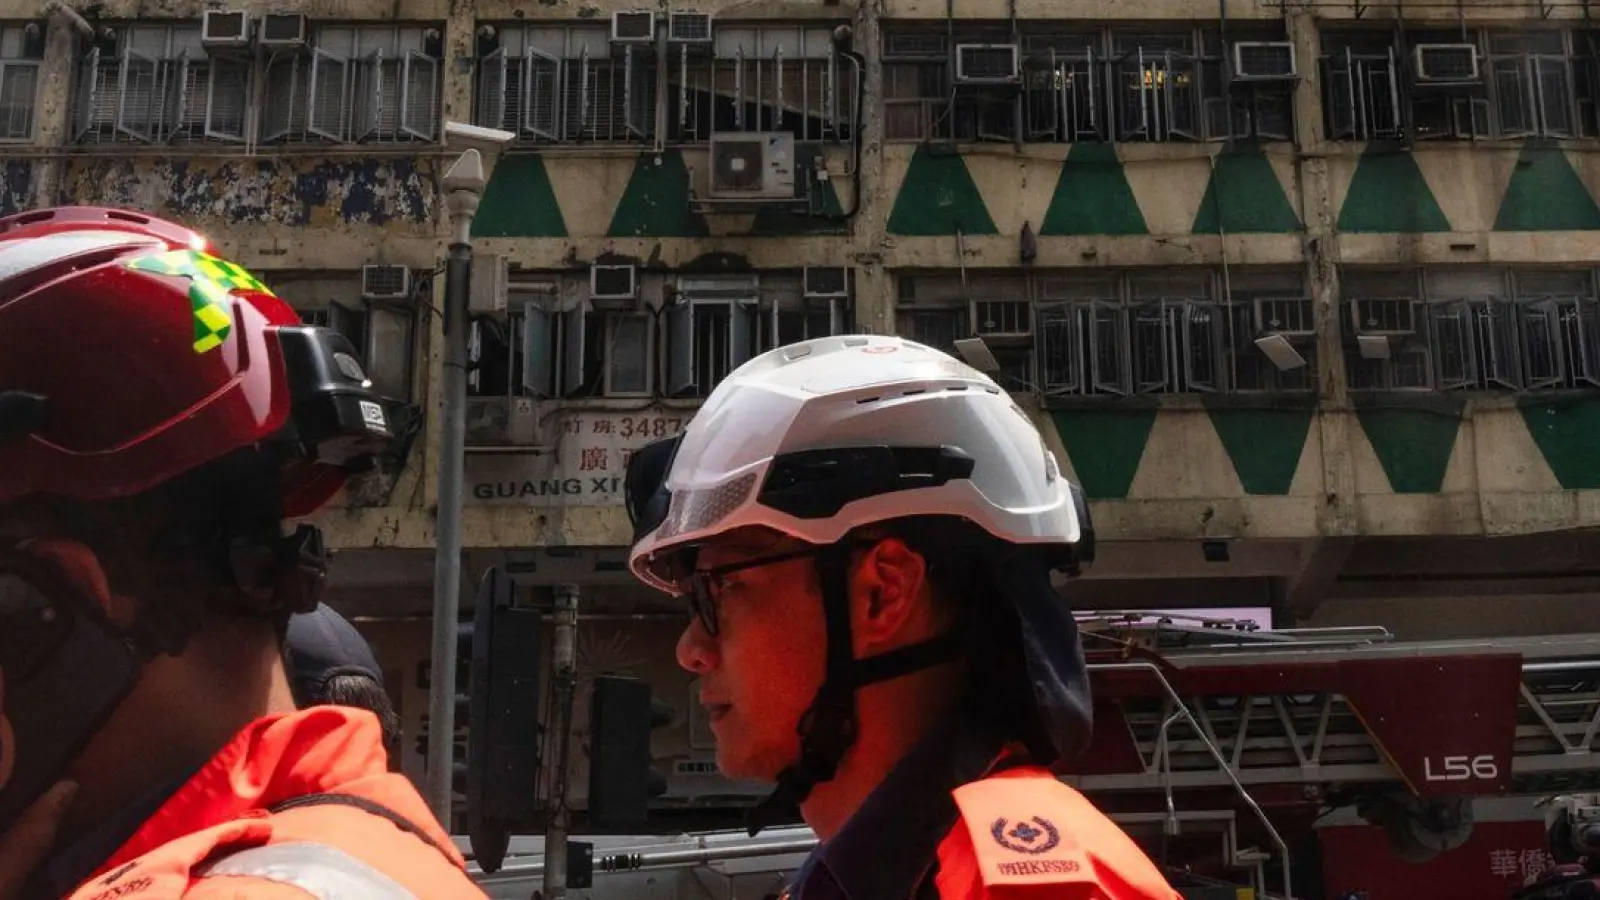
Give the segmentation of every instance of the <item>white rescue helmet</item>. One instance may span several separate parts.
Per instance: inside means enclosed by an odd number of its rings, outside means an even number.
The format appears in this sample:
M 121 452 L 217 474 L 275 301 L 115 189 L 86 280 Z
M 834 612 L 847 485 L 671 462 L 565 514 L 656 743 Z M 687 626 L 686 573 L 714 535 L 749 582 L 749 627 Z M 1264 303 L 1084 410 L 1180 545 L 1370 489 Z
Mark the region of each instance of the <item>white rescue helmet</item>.
M 831 545 L 863 525 L 913 516 L 959 516 L 1008 544 L 1060 546 L 1066 567 L 1087 561 L 1092 552 L 1082 493 L 1067 480 L 1032 420 L 994 380 L 946 353 L 896 336 L 858 335 L 814 339 L 768 351 L 739 367 L 718 385 L 678 439 L 662 484 L 668 505 L 657 524 L 636 512 L 637 535 L 629 560 L 635 576 L 664 591 L 677 593 L 672 554 L 739 527 L 763 526 L 810 544 Z

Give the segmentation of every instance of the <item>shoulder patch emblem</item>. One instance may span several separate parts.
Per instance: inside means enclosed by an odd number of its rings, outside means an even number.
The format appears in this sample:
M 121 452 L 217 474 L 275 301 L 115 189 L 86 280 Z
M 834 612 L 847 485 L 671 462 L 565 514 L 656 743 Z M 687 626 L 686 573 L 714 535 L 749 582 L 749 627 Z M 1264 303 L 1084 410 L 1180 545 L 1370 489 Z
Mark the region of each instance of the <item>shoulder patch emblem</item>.
M 990 830 L 994 841 L 1002 847 L 1017 853 L 1028 855 L 1038 855 L 1046 853 L 1058 846 L 1060 842 L 1060 835 L 1055 825 L 1042 817 L 1035 816 L 1027 820 L 1020 820 L 1013 824 L 1006 818 L 995 818 Z

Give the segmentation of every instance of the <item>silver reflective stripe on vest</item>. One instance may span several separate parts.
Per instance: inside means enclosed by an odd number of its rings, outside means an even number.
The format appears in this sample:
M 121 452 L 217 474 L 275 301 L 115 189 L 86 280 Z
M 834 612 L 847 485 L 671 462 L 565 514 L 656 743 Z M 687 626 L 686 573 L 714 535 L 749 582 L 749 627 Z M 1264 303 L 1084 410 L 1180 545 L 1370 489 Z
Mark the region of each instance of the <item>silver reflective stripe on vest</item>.
M 295 887 L 320 900 L 418 900 L 413 894 L 389 877 L 360 860 L 333 846 L 309 842 L 276 844 L 246 850 L 227 856 L 198 873 L 199 879 L 231 876 L 257 878 Z

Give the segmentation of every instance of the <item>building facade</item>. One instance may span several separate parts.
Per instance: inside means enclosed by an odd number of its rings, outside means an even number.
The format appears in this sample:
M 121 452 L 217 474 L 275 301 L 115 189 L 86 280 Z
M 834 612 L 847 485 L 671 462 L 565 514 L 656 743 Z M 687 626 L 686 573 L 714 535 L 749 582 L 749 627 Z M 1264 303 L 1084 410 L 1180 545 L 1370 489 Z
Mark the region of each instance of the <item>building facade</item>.
M 749 791 L 708 774 L 709 739 L 670 653 L 682 614 L 626 577 L 621 475 L 629 452 L 681 428 L 720 377 L 761 350 L 801 338 L 849 331 L 896 332 L 943 348 L 974 334 L 1091 502 L 1102 559 L 1068 596 L 1097 608 L 1265 608 L 1281 624 L 1384 624 L 1407 638 L 1593 631 L 1600 510 L 1600 52 L 1586 6 L 1562 3 L 1194 2 L 835 0 L 641 5 L 633 0 L 204 3 L 188 0 L 113 0 L 80 6 L 0 0 L 0 213 L 65 202 L 130 206 L 191 223 L 314 320 L 342 329 L 366 350 L 375 382 L 420 410 L 410 451 L 320 517 L 342 554 L 333 602 L 367 621 L 415 734 L 422 725 L 439 425 L 441 262 L 449 226 L 440 196 L 446 119 L 511 130 L 518 140 L 498 158 L 477 219 L 465 533 L 469 572 L 504 564 L 529 589 L 569 582 L 583 590 L 582 670 L 644 673 L 683 713 L 670 735 L 674 798 L 688 809 Z

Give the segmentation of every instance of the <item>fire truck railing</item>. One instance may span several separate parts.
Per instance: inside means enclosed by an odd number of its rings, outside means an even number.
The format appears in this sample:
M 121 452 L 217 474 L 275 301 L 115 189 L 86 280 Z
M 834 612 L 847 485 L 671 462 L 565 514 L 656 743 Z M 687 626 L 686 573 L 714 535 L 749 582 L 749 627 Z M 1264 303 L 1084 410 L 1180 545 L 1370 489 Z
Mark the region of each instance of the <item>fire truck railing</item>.
M 1226 788 L 1235 785 L 1395 782 L 1404 780 L 1346 694 L 1332 686 L 1314 690 L 1282 689 L 1305 669 L 1355 660 L 1521 654 L 1523 661 L 1514 703 L 1515 733 L 1509 769 L 1517 792 L 1547 793 L 1584 788 L 1584 777 L 1600 778 L 1600 634 L 1481 642 L 1375 643 L 1356 649 L 1329 650 L 1290 641 L 1218 652 L 1216 646 L 1155 654 L 1168 683 L 1119 700 L 1111 717 L 1097 709 L 1097 732 L 1115 733 L 1125 722 L 1130 754 L 1137 747 L 1137 761 L 1090 771 L 1070 780 L 1084 791 Z M 1180 707 L 1189 709 L 1202 737 L 1167 739 L 1167 723 Z M 1338 685 L 1338 678 L 1330 673 L 1324 684 Z M 1187 702 L 1168 692 L 1173 687 Z M 1206 687 L 1185 690 L 1190 683 Z
M 1177 817 L 1171 781 L 1170 745 L 1168 736 L 1171 726 L 1180 720 L 1186 721 L 1245 804 L 1258 819 L 1278 851 L 1281 861 L 1284 898 L 1293 898 L 1290 856 L 1286 843 L 1260 806 L 1240 781 L 1214 741 L 1191 712 L 1160 668 L 1149 660 L 1091 664 L 1090 672 L 1144 671 L 1159 682 L 1171 705 L 1159 732 L 1157 756 L 1160 760 L 1168 814 L 1173 821 Z

